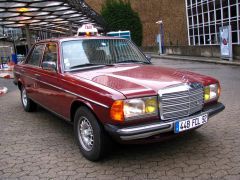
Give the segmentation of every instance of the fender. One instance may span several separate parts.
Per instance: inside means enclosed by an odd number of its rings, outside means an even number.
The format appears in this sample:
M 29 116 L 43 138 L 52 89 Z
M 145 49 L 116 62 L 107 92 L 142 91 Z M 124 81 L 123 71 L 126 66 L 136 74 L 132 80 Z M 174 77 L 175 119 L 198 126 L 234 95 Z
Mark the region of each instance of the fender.
M 70 121 L 73 122 L 74 120 L 74 115 L 76 111 L 79 106 L 85 106 L 90 109 L 95 115 L 95 116 L 97 115 L 93 112 L 95 112 L 95 110 L 91 103 L 86 100 L 79 98 L 75 99 L 71 102 L 70 113 L 69 111 L 70 117 Z

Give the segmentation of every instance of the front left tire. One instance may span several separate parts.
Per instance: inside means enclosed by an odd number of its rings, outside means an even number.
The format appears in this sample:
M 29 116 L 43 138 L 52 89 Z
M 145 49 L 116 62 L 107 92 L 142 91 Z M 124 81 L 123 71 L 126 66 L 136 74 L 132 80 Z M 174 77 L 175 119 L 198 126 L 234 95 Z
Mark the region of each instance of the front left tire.
M 23 107 L 26 112 L 32 112 L 36 110 L 37 106 L 37 104 L 30 99 L 28 98 L 27 93 L 25 87 L 22 86 L 21 91 L 21 100 Z
M 107 135 L 102 126 L 98 121 L 92 112 L 86 107 L 81 107 L 77 109 L 77 110 L 74 117 L 74 132 L 76 140 L 80 148 L 81 153 L 82 153 L 85 158 L 91 161 L 96 161 L 102 158 L 109 149 L 110 149 L 111 141 L 110 137 Z

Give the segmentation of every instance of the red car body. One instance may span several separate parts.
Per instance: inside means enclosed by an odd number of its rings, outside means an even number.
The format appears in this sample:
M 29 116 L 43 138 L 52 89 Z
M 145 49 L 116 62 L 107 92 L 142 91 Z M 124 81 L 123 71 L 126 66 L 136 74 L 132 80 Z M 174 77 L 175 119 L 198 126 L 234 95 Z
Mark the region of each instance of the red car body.
M 116 100 L 123 100 L 144 97 L 154 96 L 158 97 L 159 90 L 172 86 L 184 83 L 190 84 L 196 82 L 200 84 L 204 87 L 211 84 L 219 84 L 219 82 L 214 78 L 182 70 L 178 70 L 166 68 L 151 64 L 126 63 L 114 64 L 114 66 L 106 66 L 99 68 L 92 68 L 68 72 L 64 71 L 63 66 L 62 53 L 61 46 L 62 42 L 70 41 L 78 39 L 116 39 L 118 38 L 95 37 L 78 37 L 74 38 L 53 39 L 40 42 L 35 45 L 52 42 L 57 44 L 57 72 L 45 70 L 40 66 L 34 66 L 27 64 L 26 61 L 14 67 L 15 82 L 20 88 L 24 86 L 28 96 L 31 100 L 42 106 L 66 120 L 72 122 L 74 121 L 74 114 L 79 106 L 86 106 L 94 115 L 107 132 L 114 138 L 123 142 L 145 140 L 155 136 L 161 137 L 159 134 L 169 133 L 174 135 L 173 126 L 173 120 L 161 121 L 160 113 L 150 117 L 141 118 L 131 121 L 118 122 L 113 120 L 110 115 L 111 107 Z M 202 109 L 194 115 L 207 111 L 209 117 L 224 109 L 224 105 L 216 100 L 204 104 Z M 144 127 L 149 127 L 145 131 Z M 166 127 L 163 127 L 164 123 Z

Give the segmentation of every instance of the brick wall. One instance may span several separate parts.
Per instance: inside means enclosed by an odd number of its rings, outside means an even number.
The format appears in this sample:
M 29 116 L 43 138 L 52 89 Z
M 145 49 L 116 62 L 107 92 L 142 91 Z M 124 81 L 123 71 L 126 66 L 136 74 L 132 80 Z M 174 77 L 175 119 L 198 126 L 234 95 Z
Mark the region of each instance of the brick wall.
M 159 33 L 159 25 L 154 22 L 159 20 L 163 20 L 164 25 L 164 29 L 165 41 L 166 45 L 187 45 L 187 26 L 186 17 L 185 4 L 185 0 L 130 0 L 133 9 L 139 13 L 143 26 L 143 46 L 154 46 L 157 33 Z M 85 2 L 91 6 L 95 11 L 100 12 L 102 5 L 106 0 L 85 0 Z

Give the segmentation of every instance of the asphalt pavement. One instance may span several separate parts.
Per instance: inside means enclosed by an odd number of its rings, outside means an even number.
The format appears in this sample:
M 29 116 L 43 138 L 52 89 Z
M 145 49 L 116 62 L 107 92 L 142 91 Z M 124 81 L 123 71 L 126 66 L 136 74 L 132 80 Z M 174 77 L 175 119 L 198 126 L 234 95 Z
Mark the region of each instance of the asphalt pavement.
M 16 91 L 17 87 L 15 84 L 14 86 L 13 79 L 10 79 L 0 78 L 0 87 L 7 87 L 8 88 L 8 92 Z
M 153 59 L 152 63 L 160 65 L 180 69 L 188 70 L 212 76 L 220 80 L 222 87 L 222 93 L 220 101 L 224 103 L 226 108 L 223 112 L 209 120 L 207 124 L 195 131 L 182 136 L 161 143 L 142 145 L 116 145 L 115 149 L 106 158 L 101 161 L 96 163 L 90 162 L 81 155 L 73 137 L 73 126 L 56 117 L 46 110 L 39 108 L 37 112 L 31 113 L 24 112 L 20 102 L 20 96 L 16 86 L 13 85 L 12 80 L 0 79 L 0 86 L 7 86 L 10 92 L 0 98 L 0 179 L 99 179 L 172 179 L 233 179 L 240 180 L 240 94 L 240 66 L 234 66 L 184 61 L 160 59 Z

